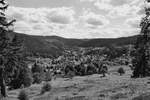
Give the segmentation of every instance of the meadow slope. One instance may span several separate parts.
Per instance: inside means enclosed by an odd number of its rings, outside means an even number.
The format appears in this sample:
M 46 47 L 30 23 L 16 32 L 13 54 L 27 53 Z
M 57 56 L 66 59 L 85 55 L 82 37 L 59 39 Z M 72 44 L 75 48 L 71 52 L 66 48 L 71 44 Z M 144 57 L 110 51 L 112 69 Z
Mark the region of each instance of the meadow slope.
M 145 78 L 131 79 L 130 77 L 132 73 L 129 67 L 125 66 L 121 66 L 127 71 L 125 72 L 127 73 L 122 76 L 119 76 L 118 72 L 117 74 L 117 70 L 120 66 L 114 66 L 109 68 L 109 74 L 105 77 L 101 78 L 100 75 L 95 74 L 95 75 L 86 76 L 80 77 L 78 76 L 71 79 L 67 78 L 58 78 L 55 80 L 53 80 L 50 82 L 52 86 L 52 88 L 51 92 L 48 92 L 42 95 L 41 96 L 40 91 L 42 84 L 38 85 L 33 85 L 30 87 L 25 89 L 27 90 L 31 100 L 133 100 L 134 97 L 140 96 L 142 98 L 146 97 L 144 98 L 146 99 L 137 99 L 135 98 L 134 100 L 150 100 L 150 95 L 149 97 L 150 89 L 150 78 Z M 9 91 L 9 98 L 6 100 L 17 100 L 17 96 L 20 90 L 12 90 L 14 91 Z

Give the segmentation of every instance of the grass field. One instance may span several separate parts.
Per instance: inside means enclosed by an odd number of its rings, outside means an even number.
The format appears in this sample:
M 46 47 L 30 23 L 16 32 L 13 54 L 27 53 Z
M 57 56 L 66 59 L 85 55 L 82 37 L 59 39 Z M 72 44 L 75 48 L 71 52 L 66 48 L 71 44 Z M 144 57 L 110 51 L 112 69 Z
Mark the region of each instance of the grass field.
M 126 72 L 123 76 L 119 76 L 118 72 L 117 74 L 117 69 L 121 66 L 111 66 L 109 69 L 109 74 L 105 77 L 101 78 L 98 74 L 87 76 L 80 77 L 78 76 L 71 79 L 67 78 L 58 78 L 55 80 L 53 80 L 49 83 L 52 85 L 52 89 L 51 91 L 41 95 L 40 93 L 41 91 L 42 84 L 37 85 L 33 85 L 30 87 L 25 89 L 28 93 L 30 98 L 30 100 L 150 100 L 150 99 L 147 98 L 150 98 L 150 78 L 145 78 L 139 79 L 141 78 L 135 79 L 131 79 L 130 77 L 132 73 L 130 69 L 126 66 L 122 66 L 126 71 Z M 17 97 L 20 90 L 12 90 L 14 91 L 9 91 L 9 96 L 7 100 L 17 100 Z

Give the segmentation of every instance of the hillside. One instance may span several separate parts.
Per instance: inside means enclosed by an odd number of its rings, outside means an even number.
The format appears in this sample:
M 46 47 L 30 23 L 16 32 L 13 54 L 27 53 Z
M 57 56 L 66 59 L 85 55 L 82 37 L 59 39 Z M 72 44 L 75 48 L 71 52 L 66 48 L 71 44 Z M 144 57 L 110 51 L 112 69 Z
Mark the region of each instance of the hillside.
M 81 44 L 79 45 L 82 47 L 100 47 L 105 46 L 103 47 L 111 45 L 121 46 L 125 45 L 134 44 L 137 37 L 138 36 L 130 36 L 132 37 L 128 37 L 114 38 L 105 38 L 91 39 L 87 40 L 89 41 L 84 42 Z
M 24 39 L 24 43 L 26 50 L 26 52 L 31 53 L 31 52 L 34 53 L 38 54 L 47 55 L 56 56 L 54 57 L 61 55 L 63 50 L 67 47 L 67 48 L 76 47 L 99 47 L 113 45 L 121 46 L 131 44 L 133 44 L 136 39 L 137 36 L 128 37 L 116 38 L 117 39 L 109 38 L 105 38 L 89 39 L 80 39 L 64 38 L 56 36 L 35 36 L 22 34 L 14 33 L 16 34 L 20 37 Z
M 28 88 L 25 88 L 25 89 L 29 95 L 30 99 L 33 100 L 150 100 L 150 93 L 149 95 L 150 87 L 150 81 L 149 77 L 146 78 L 130 79 L 132 72 L 128 66 L 121 66 L 125 69 L 126 73 L 120 77 L 116 70 L 121 67 L 119 66 L 109 66 L 109 74 L 107 74 L 107 77 L 101 77 L 101 75 L 97 74 L 86 76 L 78 76 L 71 78 L 73 79 L 67 78 L 59 78 L 53 79 L 51 80 L 53 81 L 49 82 L 52 86 L 52 90 L 44 94 L 40 94 L 42 85 L 44 84 L 35 84 Z M 9 95 L 7 100 L 18 100 L 17 97 L 19 93 L 20 89 L 16 90 L 14 90 L 8 91 L 8 95 Z

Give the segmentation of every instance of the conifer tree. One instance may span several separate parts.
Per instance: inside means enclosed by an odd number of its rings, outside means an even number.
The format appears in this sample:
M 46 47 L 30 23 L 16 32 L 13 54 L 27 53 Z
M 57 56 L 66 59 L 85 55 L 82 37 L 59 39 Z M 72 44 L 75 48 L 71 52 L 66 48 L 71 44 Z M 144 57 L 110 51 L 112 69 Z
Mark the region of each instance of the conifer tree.
M 1 4 L 0 9 L 0 90 L 1 88 L 0 92 L 3 97 L 6 97 L 7 96 L 6 87 L 6 83 L 9 79 L 12 75 L 13 76 L 18 69 L 21 65 L 22 64 L 24 64 L 22 55 L 22 40 L 16 35 L 12 38 L 10 38 L 9 34 L 11 33 L 9 29 L 10 26 L 13 26 L 13 22 L 15 22 L 15 20 L 13 20 L 9 22 L 6 16 L 5 15 L 5 10 L 7 10 L 8 6 L 6 2 L 4 1 L 6 0 L 0 0 L 0 6 Z
M 141 30 L 140 34 L 137 39 L 135 46 L 135 56 L 133 60 L 133 77 L 137 78 L 138 77 L 143 77 L 150 76 L 150 9 L 149 7 L 145 7 L 145 16 L 142 20 L 140 24 Z M 150 4 L 150 0 L 146 0 L 145 2 L 146 4 Z

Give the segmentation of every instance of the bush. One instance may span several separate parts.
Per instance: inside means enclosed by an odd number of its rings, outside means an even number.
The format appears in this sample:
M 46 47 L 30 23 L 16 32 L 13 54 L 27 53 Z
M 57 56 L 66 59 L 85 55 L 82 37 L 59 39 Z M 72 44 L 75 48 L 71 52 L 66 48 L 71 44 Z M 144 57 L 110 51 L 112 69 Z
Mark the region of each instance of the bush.
M 27 92 L 25 90 L 21 90 L 18 96 L 18 99 L 21 100 L 29 100 L 29 98 Z
M 75 76 L 75 72 L 73 71 L 69 71 L 67 75 L 67 77 L 71 79 Z
M 150 100 L 150 95 L 148 94 L 141 94 L 141 95 L 134 98 L 131 100 Z
M 44 68 L 36 63 L 32 66 L 31 70 L 33 74 L 34 73 L 42 73 L 44 69 L 42 69 Z
M 43 78 L 41 74 L 39 73 L 33 73 L 33 83 L 41 84 L 40 83 L 42 82 Z
M 119 93 L 117 94 L 116 94 L 112 96 L 111 95 L 111 100 L 118 100 L 123 99 L 127 99 L 129 97 L 125 94 L 123 93 Z
M 121 67 L 118 69 L 118 74 L 119 72 L 120 76 L 124 74 L 125 74 L 125 70 Z
M 51 88 L 51 84 L 47 83 L 45 83 L 42 88 L 41 90 L 41 94 L 45 94 L 43 93 L 48 92 L 50 91 L 52 87 Z
M 2 100 L 3 97 L 2 96 L 0 92 L 0 100 Z
M 33 82 L 33 78 L 31 73 L 29 69 L 25 74 L 24 72 L 24 76 L 23 81 L 24 79 L 23 84 L 26 88 L 27 87 L 31 86 L 32 82 Z
M 21 71 L 19 72 L 17 77 L 10 81 L 12 82 L 9 84 L 12 89 L 17 89 L 21 87 L 23 84 L 24 87 L 28 87 L 32 84 L 33 80 L 32 75 L 30 69 L 26 67 L 27 68 L 23 68 L 19 70 Z
M 51 81 L 52 79 L 52 73 L 49 71 L 45 73 L 45 81 Z

